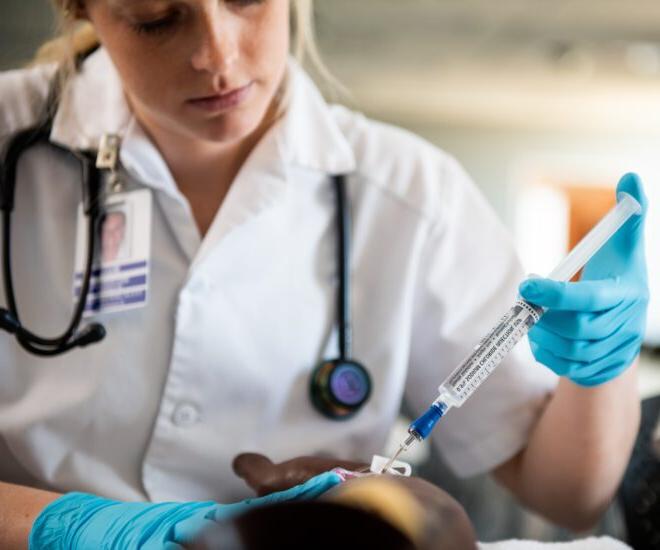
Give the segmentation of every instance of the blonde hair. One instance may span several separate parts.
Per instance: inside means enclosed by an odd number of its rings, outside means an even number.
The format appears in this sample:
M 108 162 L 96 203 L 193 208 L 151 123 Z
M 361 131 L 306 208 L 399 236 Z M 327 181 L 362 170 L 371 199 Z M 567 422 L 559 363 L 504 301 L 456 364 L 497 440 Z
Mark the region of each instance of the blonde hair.
M 56 63 L 60 68 L 60 90 L 64 87 L 65 83 L 77 71 L 76 60 L 80 55 L 98 45 L 99 40 L 91 23 L 81 19 L 84 0 L 51 0 L 58 14 L 58 36 L 42 45 L 37 52 L 32 64 Z M 293 39 L 292 44 L 293 54 L 300 63 L 309 60 L 311 67 L 319 76 L 332 95 L 341 95 L 345 93 L 345 89 L 326 67 L 322 59 L 317 45 L 314 28 L 313 0 L 292 0 L 292 29 Z

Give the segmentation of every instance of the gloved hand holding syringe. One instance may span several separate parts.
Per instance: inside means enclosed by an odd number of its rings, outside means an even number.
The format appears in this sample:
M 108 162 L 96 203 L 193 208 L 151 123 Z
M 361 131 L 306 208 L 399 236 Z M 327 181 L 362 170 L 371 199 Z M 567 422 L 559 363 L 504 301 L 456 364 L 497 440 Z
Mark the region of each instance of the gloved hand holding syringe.
M 411 423 L 408 430 L 408 435 L 390 461 L 383 469 L 385 472 L 398 456 L 416 442 L 426 439 L 436 424 L 447 412 L 451 407 L 461 407 L 499 365 L 506 356 L 540 319 L 546 310 L 531 303 L 519 298 L 499 322 L 479 343 L 474 350 L 446 379 L 439 387 L 439 395 L 426 412 Z M 618 203 L 575 247 L 553 271 L 547 277 L 557 281 L 569 281 L 633 215 L 641 215 L 642 208 L 638 201 L 627 193 L 620 193 Z

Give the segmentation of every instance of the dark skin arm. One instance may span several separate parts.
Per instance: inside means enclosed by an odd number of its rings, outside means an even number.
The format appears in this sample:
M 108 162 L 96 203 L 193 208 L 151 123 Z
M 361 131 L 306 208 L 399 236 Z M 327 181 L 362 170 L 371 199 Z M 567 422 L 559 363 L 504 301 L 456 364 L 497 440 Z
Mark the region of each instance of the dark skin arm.
M 282 491 L 300 484 L 315 476 L 332 469 L 338 467 L 353 471 L 368 469 L 368 465 L 359 462 L 320 457 L 299 457 L 276 464 L 266 457 L 255 453 L 244 453 L 236 457 L 232 464 L 234 472 L 246 482 L 260 497 L 275 492 Z

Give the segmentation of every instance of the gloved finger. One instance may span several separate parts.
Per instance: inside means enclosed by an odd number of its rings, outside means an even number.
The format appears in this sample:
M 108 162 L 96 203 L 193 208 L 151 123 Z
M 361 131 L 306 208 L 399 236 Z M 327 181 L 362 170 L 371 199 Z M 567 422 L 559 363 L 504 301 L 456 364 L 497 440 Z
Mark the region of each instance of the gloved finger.
M 369 467 L 366 463 L 336 459 L 338 458 L 320 457 L 313 456 L 311 457 L 297 457 L 276 465 L 283 480 L 287 480 L 281 490 L 297 485 L 302 484 L 313 477 L 338 467 L 353 471 L 360 470 Z
M 633 364 L 639 353 L 641 340 L 634 340 L 619 347 L 621 348 L 614 351 L 611 355 L 604 358 L 575 373 L 573 381 L 579 385 L 587 387 L 597 386 L 615 378 Z
M 234 459 L 233 466 L 235 472 L 246 480 L 260 497 L 278 491 L 282 491 L 303 483 L 313 477 L 336 467 L 340 467 L 350 470 L 357 470 L 367 466 L 361 462 L 348 461 L 325 457 L 297 457 L 275 465 L 267 458 L 262 455 L 247 453 L 238 456 Z
M 623 344 L 639 337 L 641 330 L 636 319 L 632 319 L 613 334 L 601 339 L 595 340 L 566 338 L 548 330 L 542 326 L 537 325 L 530 331 L 529 336 L 539 347 L 549 350 L 556 356 L 567 360 L 585 362 L 594 362 L 611 354 Z
M 632 302 L 625 302 L 610 310 L 596 313 L 584 313 L 568 312 L 557 310 L 550 310 L 544 314 L 540 321 L 536 325 L 565 338 L 583 340 L 596 340 L 606 338 L 617 332 L 628 319 L 638 316 L 645 305 L 641 302 Z
M 337 473 L 328 471 L 314 477 L 308 480 L 304 483 L 283 491 L 277 492 L 254 500 L 264 503 L 271 503 L 294 500 L 304 500 L 315 499 L 333 487 L 341 483 L 342 479 Z
M 550 351 L 545 348 L 541 347 L 533 342 L 530 342 L 530 346 L 535 359 L 540 363 L 554 371 L 558 376 L 572 377 L 578 370 L 587 366 L 587 364 L 583 362 L 571 361 L 556 356 Z
M 629 297 L 631 290 L 629 285 L 622 285 L 615 279 L 596 280 L 573 282 L 565 282 L 548 279 L 535 278 L 524 281 L 519 287 L 519 292 L 524 299 L 536 305 L 553 310 L 584 312 L 596 312 L 605 311 L 613 308 Z
M 601 372 L 597 374 L 582 378 L 580 376 L 572 381 L 576 384 L 585 387 L 595 387 L 606 383 L 616 378 L 627 369 L 629 365 L 619 363 L 617 368 Z
M 229 504 L 219 505 L 217 509 L 212 513 L 210 519 L 217 523 L 220 521 L 227 521 L 232 519 L 245 513 L 251 509 L 251 502 L 256 499 L 247 499 L 247 500 Z
M 644 239 L 644 223 L 648 205 L 639 177 L 634 174 L 627 174 L 620 180 L 617 190 L 617 197 L 620 203 L 625 193 L 633 197 L 641 204 L 641 215 L 633 215 L 609 240 L 594 256 L 586 265 L 582 274 L 582 280 L 595 280 L 616 275 L 622 276 L 626 273 L 635 273 L 636 277 L 646 278 Z
M 215 525 L 215 521 L 211 518 L 215 517 L 214 510 L 211 510 L 204 515 L 199 514 L 190 517 L 182 521 L 177 522 L 174 527 L 171 536 L 172 542 L 185 546 L 193 544 L 200 537 L 204 530 Z M 210 519 L 205 516 L 208 515 Z
M 626 193 L 633 197 L 640 205 L 642 209 L 641 215 L 631 217 L 619 233 L 612 238 L 620 238 L 623 250 L 633 250 L 637 247 L 643 244 L 643 228 L 645 219 L 648 209 L 648 200 L 645 194 L 640 177 L 634 173 L 628 173 L 621 178 L 617 186 L 617 198 L 620 200 L 622 193 Z
M 286 501 L 293 501 L 315 499 L 336 485 L 342 482 L 341 476 L 333 472 L 326 472 L 309 480 L 303 484 L 278 492 L 261 497 L 252 498 L 233 504 L 219 506 L 214 510 L 212 515 L 214 520 L 217 521 L 230 519 L 244 513 L 253 508 Z
M 596 385 L 595 381 L 605 382 L 624 370 L 633 362 L 636 355 L 636 350 L 625 350 L 631 343 L 626 342 L 610 355 L 594 362 L 589 362 L 569 360 L 559 357 L 549 350 L 538 346 L 537 344 L 531 343 L 532 352 L 536 360 L 552 370 L 560 376 L 564 376 L 581 385 Z
M 270 459 L 263 455 L 255 453 L 243 453 L 236 456 L 232 463 L 232 470 L 247 483 L 257 494 L 261 494 L 263 488 L 272 486 L 276 481 L 279 476 L 276 467 Z
M 631 257 L 635 255 L 639 252 L 643 252 L 643 238 L 644 224 L 648 208 L 648 201 L 643 188 L 641 180 L 637 174 L 629 173 L 623 176 L 618 183 L 616 192 L 617 196 L 617 201 L 620 202 L 626 194 L 635 199 L 641 207 L 641 211 L 634 214 L 630 218 L 611 238 L 603 248 L 606 249 L 616 250 L 620 255 Z

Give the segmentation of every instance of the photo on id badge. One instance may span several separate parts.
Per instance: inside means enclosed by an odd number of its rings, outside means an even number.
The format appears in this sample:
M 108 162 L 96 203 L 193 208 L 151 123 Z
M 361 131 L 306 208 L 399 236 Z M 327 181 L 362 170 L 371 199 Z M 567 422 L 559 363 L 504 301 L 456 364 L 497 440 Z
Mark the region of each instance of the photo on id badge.
M 97 226 L 96 237 L 95 256 L 89 290 L 83 316 L 88 317 L 102 313 L 111 313 L 144 307 L 147 303 L 151 233 L 151 192 L 145 189 L 123 193 L 116 193 L 107 197 L 102 215 Z M 76 250 L 76 264 L 73 289 L 74 304 L 79 298 L 82 288 L 87 247 L 86 232 L 87 221 L 80 206 L 78 216 L 78 224 Z
M 131 241 L 129 237 L 131 229 L 128 222 L 132 219 L 128 212 L 130 209 L 130 204 L 120 203 L 106 210 L 100 221 L 99 227 L 100 257 L 100 264 L 106 266 L 114 262 L 125 260 L 131 255 L 130 247 Z

